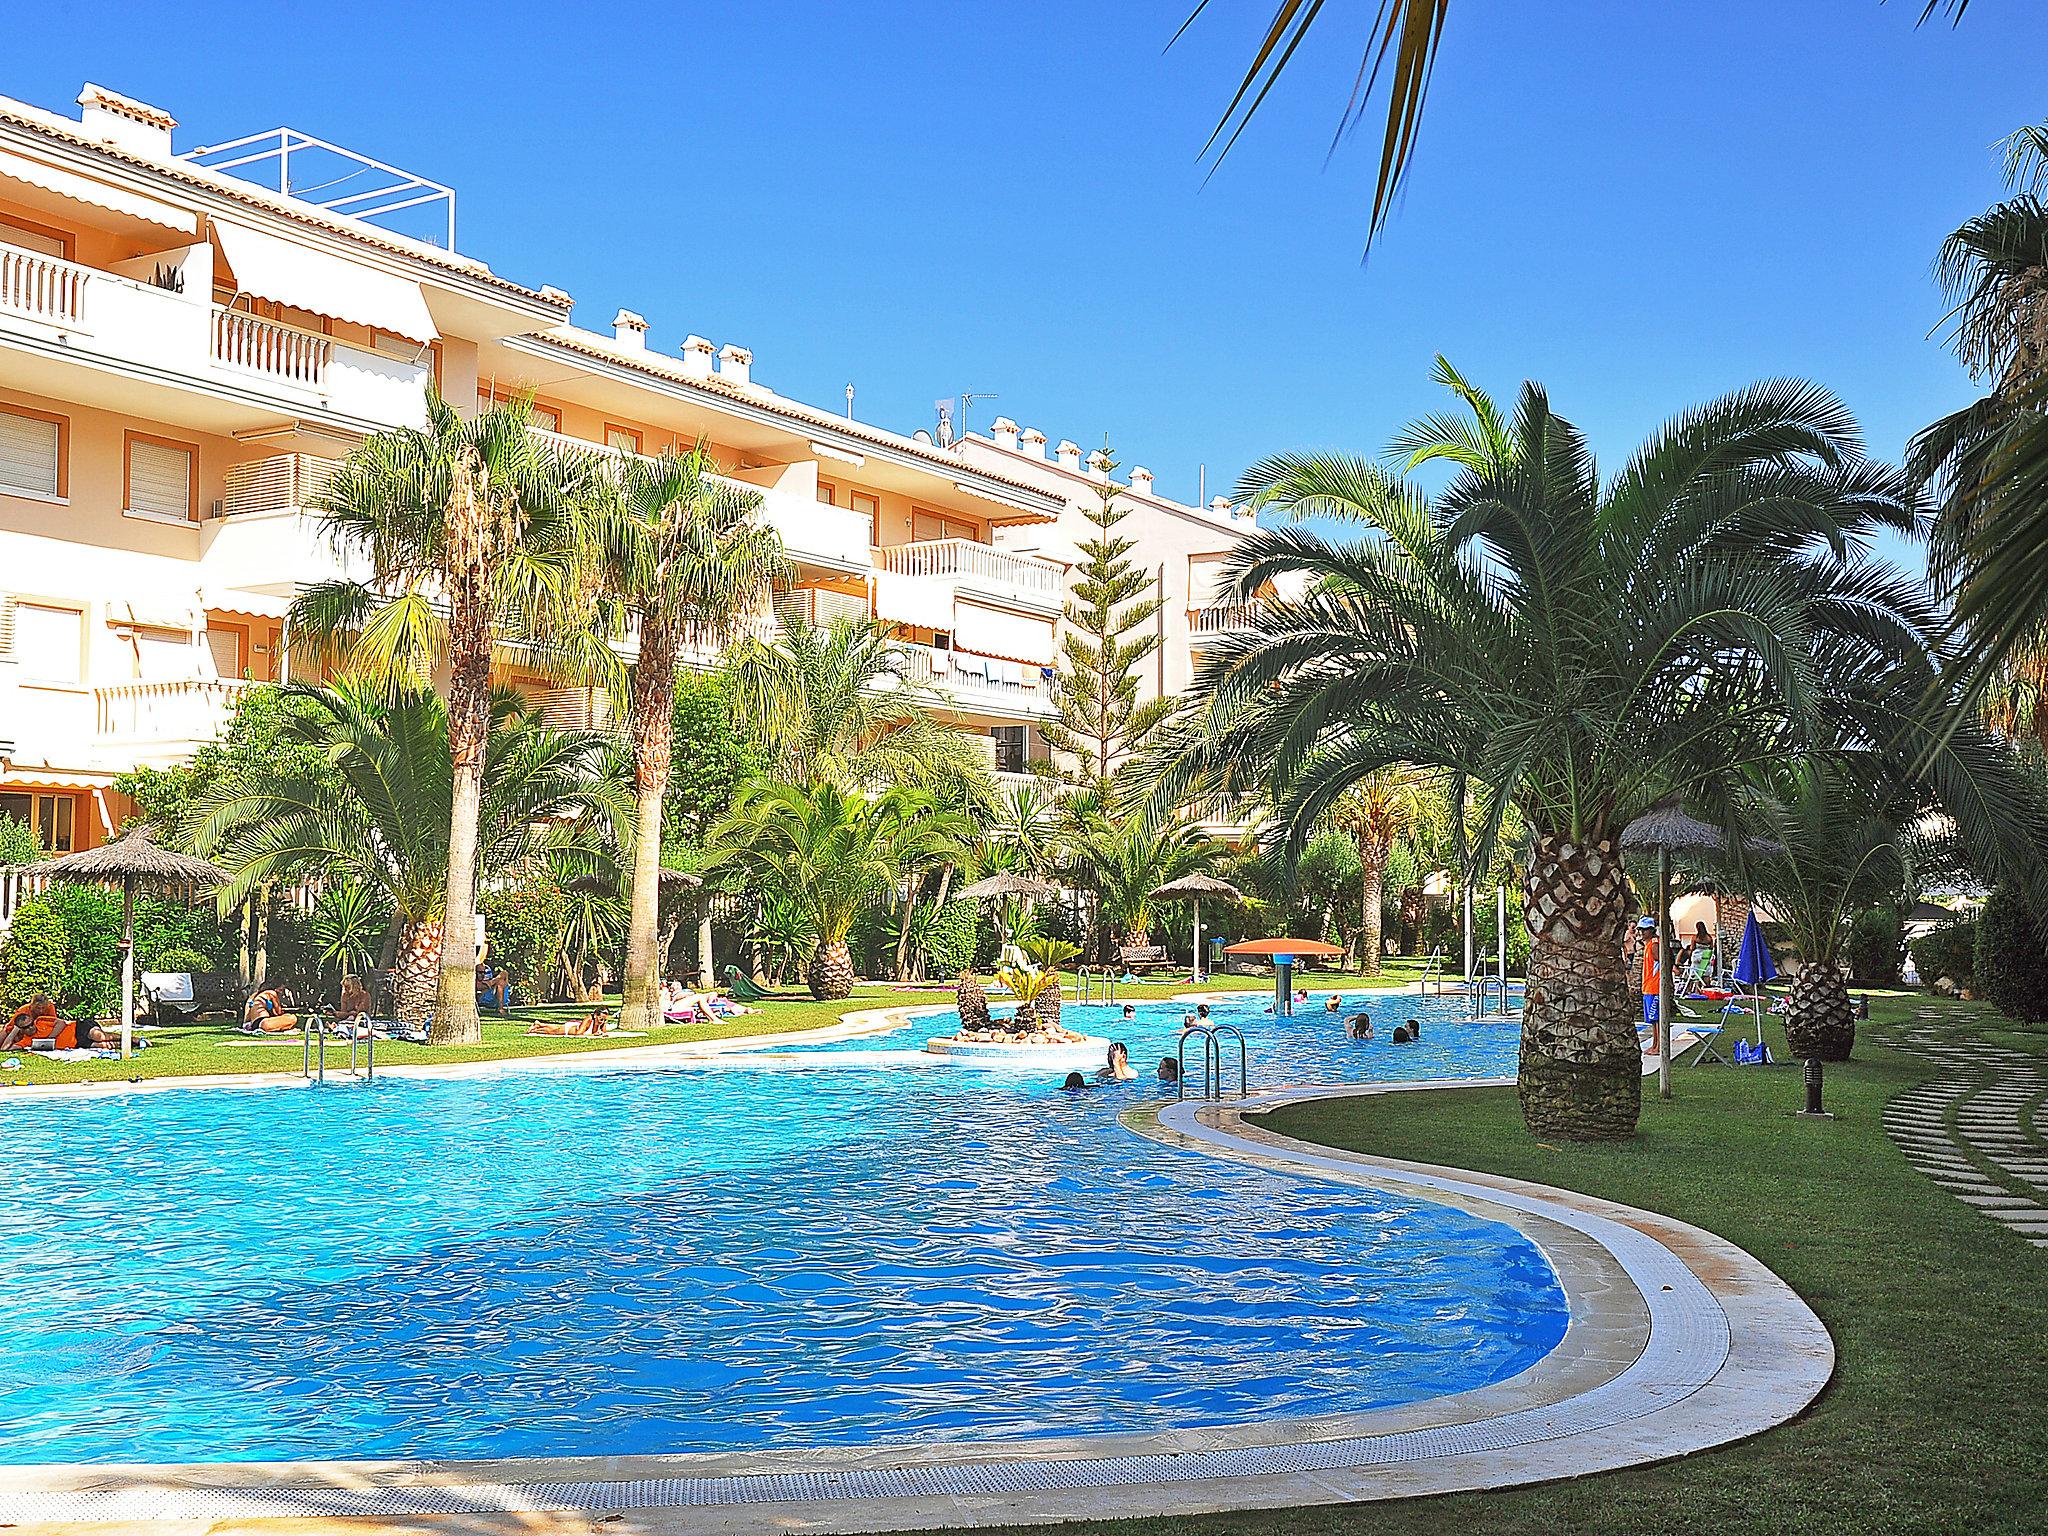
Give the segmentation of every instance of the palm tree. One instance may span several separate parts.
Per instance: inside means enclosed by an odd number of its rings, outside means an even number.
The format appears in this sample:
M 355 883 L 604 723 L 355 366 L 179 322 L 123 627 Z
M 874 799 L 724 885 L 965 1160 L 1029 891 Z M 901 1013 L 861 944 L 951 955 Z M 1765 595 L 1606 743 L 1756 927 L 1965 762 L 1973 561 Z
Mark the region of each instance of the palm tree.
M 327 687 L 292 686 L 287 693 L 315 707 L 290 712 L 287 733 L 293 744 L 316 747 L 329 772 L 311 769 L 304 756 L 291 751 L 230 781 L 202 807 L 196 843 L 231 875 L 220 900 L 231 907 L 267 881 L 314 875 L 371 892 L 392 915 L 397 958 L 393 978 L 398 1017 L 417 1023 L 432 1013 L 434 1042 L 448 1041 L 436 999 L 450 886 L 449 844 L 454 784 L 448 709 L 431 691 L 409 690 L 390 698 L 356 681 Z M 546 731 L 525 715 L 511 694 L 490 697 L 475 842 L 479 867 L 486 878 L 509 875 L 553 854 L 584 865 L 602 864 L 606 831 L 630 814 L 620 775 L 605 773 L 609 743 L 599 733 Z M 473 969 L 464 975 L 474 1003 Z
M 938 871 L 941 883 L 934 909 L 943 907 L 952 870 L 972 858 L 977 842 L 977 821 L 964 810 L 948 806 L 926 790 L 900 790 L 896 792 L 897 812 L 901 822 L 894 844 L 900 883 L 897 938 L 893 973 L 899 980 L 908 977 L 913 929 L 927 878 Z
M 1361 969 L 1364 975 L 1379 975 L 1381 963 L 1384 881 L 1394 845 L 1414 819 L 1418 792 L 1412 777 L 1396 768 L 1373 774 L 1359 781 L 1338 801 L 1331 815 L 1336 826 L 1356 839 L 1361 863 L 1359 944 Z
M 2048 746 L 2048 723 L 2032 712 L 2048 650 L 2048 595 L 2039 575 L 2048 555 L 2048 304 L 2048 124 L 2023 128 L 2007 140 L 2006 174 L 2015 195 L 1961 225 L 1944 243 L 1936 268 L 1951 299 L 1956 352 L 1974 376 L 1991 385 L 1985 396 L 1922 430 L 1910 448 L 1906 467 L 1937 498 L 1928 563 L 1938 586 L 1953 595 L 1979 685 L 1994 692 L 1994 710 L 2014 714 Z
M 781 783 L 758 782 L 742 791 L 716 841 L 733 846 L 761 889 L 789 900 L 815 936 L 807 977 L 810 992 L 819 1001 L 849 997 L 856 976 L 847 940 L 859 913 L 892 885 L 897 875 L 897 846 L 916 814 L 895 792 L 875 798 L 827 780 L 803 788 Z
M 436 1041 L 471 1044 L 481 1038 L 473 982 L 480 801 L 492 715 L 490 672 L 494 645 L 505 638 L 527 644 L 543 666 L 579 597 L 579 570 L 594 461 L 565 455 L 533 430 L 530 401 L 489 410 L 466 420 L 430 391 L 427 426 L 374 434 L 346 457 L 316 505 L 342 563 L 367 573 L 312 586 L 292 604 L 292 631 L 316 646 L 342 647 L 351 668 L 388 689 L 427 687 L 446 658 L 448 741 L 453 773 Z
M 1339 539 L 1292 527 L 1258 532 L 1242 543 L 1230 576 L 1240 594 L 1297 574 L 1312 584 L 1303 598 L 1259 604 L 1242 633 L 1222 639 L 1201 671 L 1197 716 L 1154 793 L 1165 804 L 1224 763 L 1259 771 L 1273 783 L 1279 840 L 1292 852 L 1352 786 L 1398 762 L 1448 773 L 1453 800 L 1476 797 L 1475 865 L 1489 858 L 1511 806 L 1527 823 L 1525 921 L 1533 938 L 1518 1079 L 1525 1120 L 1538 1135 L 1593 1139 L 1633 1135 L 1640 1104 L 1639 1060 L 1621 951 L 1628 896 L 1616 836 L 1663 795 L 1681 795 L 1721 816 L 1750 768 L 1852 729 L 1884 741 L 1907 733 L 1935 672 L 1925 633 L 1939 621 L 1916 586 L 1856 549 L 1874 528 L 1913 529 L 1916 509 L 1899 473 L 1863 459 L 1852 419 L 1834 397 L 1803 382 L 1767 382 L 1690 411 L 1665 426 L 1604 482 L 1586 440 L 1530 383 L 1510 416 L 1440 363 L 1440 377 L 1468 406 L 1465 416 L 1423 419 L 1396 440 L 1410 464 L 1447 461 L 1454 473 L 1435 500 L 1369 462 L 1335 455 L 1280 456 L 1248 472 L 1240 491 L 1261 507 L 1350 520 L 1369 536 Z
M 1148 945 L 1154 912 L 1152 891 L 1187 874 L 1210 872 L 1223 859 L 1227 848 L 1190 823 L 1156 819 L 1135 811 L 1115 821 L 1098 815 L 1079 827 L 1072 840 L 1072 855 L 1081 878 L 1097 892 L 1102 920 L 1113 938 L 1125 945 Z
M 659 877 L 663 842 L 662 810 L 670 775 L 676 675 L 686 645 L 720 653 L 729 644 L 738 621 L 757 608 L 768 590 L 788 569 L 778 533 L 756 520 L 760 495 L 714 477 L 707 451 L 701 443 L 687 454 L 625 458 L 618 468 L 617 495 L 600 521 L 597 562 L 604 594 L 625 626 L 637 630 L 638 653 L 627 687 L 627 733 L 632 755 L 637 801 L 620 1027 L 643 1031 L 658 1024 Z
M 839 618 L 822 627 L 799 621 L 784 622 L 775 644 L 747 637 L 736 647 L 731 666 L 736 714 L 758 732 L 776 773 L 790 784 L 826 779 L 875 788 L 885 785 L 916 786 L 984 803 L 992 796 L 990 762 L 974 740 L 940 721 L 934 712 L 946 699 L 912 664 L 912 654 L 876 620 Z

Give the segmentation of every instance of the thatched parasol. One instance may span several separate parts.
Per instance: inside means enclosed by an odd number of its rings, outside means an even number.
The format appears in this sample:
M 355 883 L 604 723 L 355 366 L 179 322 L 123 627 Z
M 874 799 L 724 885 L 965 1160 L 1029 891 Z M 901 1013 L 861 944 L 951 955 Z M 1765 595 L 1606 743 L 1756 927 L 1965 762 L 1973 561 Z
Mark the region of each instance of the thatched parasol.
M 563 889 L 583 894 L 599 896 L 617 896 L 623 893 L 624 882 L 618 878 L 596 873 L 587 873 L 572 877 L 563 883 Z M 659 885 L 664 892 L 701 887 L 703 882 L 700 877 L 686 872 L 663 867 L 659 873 Z
M 1205 899 L 1222 900 L 1241 905 L 1245 899 L 1241 892 L 1226 881 L 1201 873 L 1193 873 L 1162 885 L 1149 893 L 1152 899 L 1166 901 L 1188 900 L 1194 903 L 1193 964 L 1191 970 L 1191 982 L 1199 983 L 1201 979 L 1201 902 Z
M 1059 887 L 1047 881 L 1014 871 L 1003 870 L 971 884 L 954 893 L 954 900 L 986 899 L 998 901 L 1020 900 L 1030 903 L 1057 898 Z M 1007 952 L 1009 948 L 1009 926 L 1000 907 L 996 917 L 999 939 L 999 952 Z
M 136 887 L 159 890 L 210 888 L 226 881 L 225 873 L 209 862 L 158 845 L 153 828 L 141 823 L 109 843 L 28 867 L 28 872 L 75 883 L 119 884 L 123 893 L 122 974 L 122 1057 L 131 1056 L 134 1016 L 133 906 Z

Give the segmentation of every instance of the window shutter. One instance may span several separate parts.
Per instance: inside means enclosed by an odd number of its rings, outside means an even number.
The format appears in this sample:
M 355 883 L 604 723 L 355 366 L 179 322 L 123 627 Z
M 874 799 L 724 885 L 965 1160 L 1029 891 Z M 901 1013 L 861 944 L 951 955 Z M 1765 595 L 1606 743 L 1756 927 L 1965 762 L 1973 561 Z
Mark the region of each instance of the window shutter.
M 0 490 L 23 491 L 39 495 L 54 496 L 58 494 L 60 429 L 57 423 L 0 411 Z
M 128 510 L 179 518 L 189 518 L 191 514 L 191 450 L 143 441 L 132 441 L 130 445 Z
M 0 663 L 15 661 L 15 598 L 10 594 L 0 594 Z

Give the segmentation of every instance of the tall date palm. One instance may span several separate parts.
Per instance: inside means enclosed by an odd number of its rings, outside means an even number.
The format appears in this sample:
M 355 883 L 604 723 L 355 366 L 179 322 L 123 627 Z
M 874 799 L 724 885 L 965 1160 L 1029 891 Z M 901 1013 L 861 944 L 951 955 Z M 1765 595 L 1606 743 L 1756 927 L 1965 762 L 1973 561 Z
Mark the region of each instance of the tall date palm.
M 1196 680 L 1200 704 L 1159 778 L 1162 803 L 1227 764 L 1251 765 L 1273 783 L 1277 832 L 1293 850 L 1354 785 L 1398 762 L 1449 773 L 1454 794 L 1473 791 L 1482 859 L 1513 806 L 1530 833 L 1524 914 L 1533 941 L 1518 1074 L 1523 1116 L 1537 1134 L 1589 1140 L 1632 1135 L 1640 1108 L 1639 1058 L 1621 952 L 1628 897 L 1616 835 L 1667 793 L 1724 813 L 1743 773 L 1798 747 L 1820 719 L 1854 716 L 1869 733 L 1892 734 L 1903 706 L 1887 687 L 1926 676 L 1924 618 L 1907 583 L 1858 554 L 1855 543 L 1874 528 L 1912 529 L 1915 508 L 1897 471 L 1866 461 L 1848 412 L 1828 393 L 1801 382 L 1767 382 L 1689 411 L 1666 426 L 1605 480 L 1585 439 L 1531 383 L 1507 413 L 1440 362 L 1439 374 L 1467 411 L 1418 421 L 1395 444 L 1408 463 L 1448 463 L 1452 478 L 1434 500 L 1370 461 L 1327 455 L 1277 457 L 1249 471 L 1240 490 L 1261 507 L 1349 522 L 1362 536 L 1279 526 L 1243 543 L 1229 578 L 1247 595 L 1282 577 L 1308 579 L 1306 596 L 1258 605 L 1246 631 L 1221 639 Z
M 564 453 L 533 431 L 530 401 L 491 409 L 467 419 L 430 391 L 427 426 L 376 433 L 349 454 L 315 505 L 344 568 L 362 573 L 311 586 L 294 602 L 289 619 L 295 635 L 343 651 L 349 668 L 390 689 L 430 687 L 445 659 L 448 742 L 452 772 L 445 916 L 432 1040 L 439 1045 L 481 1040 L 474 985 L 479 806 L 490 727 L 492 650 L 500 640 L 524 641 L 541 661 L 575 609 L 594 460 Z

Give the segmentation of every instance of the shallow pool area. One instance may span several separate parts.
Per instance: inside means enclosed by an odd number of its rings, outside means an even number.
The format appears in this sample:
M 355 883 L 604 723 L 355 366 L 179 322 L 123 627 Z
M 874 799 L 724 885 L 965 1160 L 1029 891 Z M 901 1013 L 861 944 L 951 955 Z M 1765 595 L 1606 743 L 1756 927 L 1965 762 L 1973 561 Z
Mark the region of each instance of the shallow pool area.
M 22 1299 L 0 1326 L 0 1459 L 10 1463 L 567 1455 L 924 1443 L 1222 1425 L 1399 1404 L 1506 1380 L 1545 1356 L 1565 1332 L 1566 1304 L 1549 1262 L 1515 1229 L 1437 1204 L 1213 1160 L 1130 1134 L 1117 1115 L 1166 1093 L 1149 1071 L 1178 1034 L 1179 1005 L 1141 1005 L 1136 1019 L 1069 1007 L 1074 1026 L 1128 1041 L 1142 1080 L 1067 1094 L 1040 1076 L 904 1061 L 932 1027 L 662 1070 L 498 1070 L 460 1078 L 135 1094 L 8 1105 L 0 1140 L 35 1192 L 0 1209 L 0 1258 Z M 1490 1076 L 1513 1068 L 1514 1025 L 1448 1023 L 1455 1005 L 1388 997 L 1372 1008 L 1381 1039 L 1356 1046 L 1321 1012 L 1275 1021 L 1242 1004 L 1255 1082 Z M 1389 1046 L 1384 1033 L 1411 1013 L 1426 1021 L 1421 1045 Z

